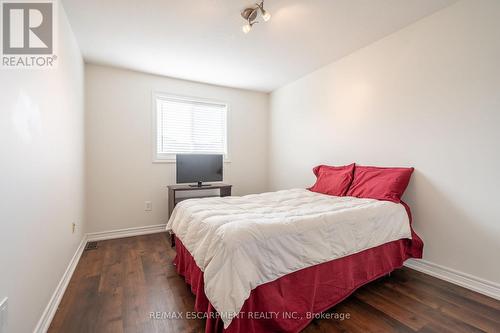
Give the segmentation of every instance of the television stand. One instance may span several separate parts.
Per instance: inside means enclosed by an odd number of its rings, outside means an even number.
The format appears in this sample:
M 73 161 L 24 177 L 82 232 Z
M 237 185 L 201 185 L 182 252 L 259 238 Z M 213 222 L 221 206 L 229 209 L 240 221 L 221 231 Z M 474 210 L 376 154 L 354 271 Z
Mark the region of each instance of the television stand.
M 184 200 L 193 198 L 214 197 L 214 196 L 221 197 L 231 196 L 231 191 L 232 185 L 219 183 L 217 184 L 201 184 L 201 186 L 195 185 L 171 185 L 167 186 L 168 190 L 168 217 L 170 218 L 172 212 L 175 206 L 180 202 Z M 184 197 L 180 198 L 176 196 L 180 193 L 178 192 L 193 191 L 192 195 L 188 197 Z M 207 190 L 219 190 L 219 194 L 206 195 L 208 194 L 203 195 L 203 191 Z M 174 245 L 175 235 L 173 233 L 171 234 L 172 248 Z M 199 191 L 202 190 L 202 192 L 194 192 L 195 191 Z
M 193 188 L 198 188 L 202 187 L 206 189 L 206 187 L 210 187 L 213 185 L 209 184 L 204 184 L 201 182 L 196 183 L 198 184 L 191 185 L 187 185 Z

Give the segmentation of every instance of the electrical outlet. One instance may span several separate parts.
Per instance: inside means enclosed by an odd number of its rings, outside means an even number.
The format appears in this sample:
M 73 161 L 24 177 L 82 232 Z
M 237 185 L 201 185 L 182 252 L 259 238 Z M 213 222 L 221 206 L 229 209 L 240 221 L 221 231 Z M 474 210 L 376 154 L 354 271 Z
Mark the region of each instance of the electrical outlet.
M 152 202 L 150 201 L 145 201 L 144 210 L 147 211 L 152 211 Z
M 8 308 L 8 299 L 6 296 L 0 303 L 0 333 L 7 333 L 7 326 Z

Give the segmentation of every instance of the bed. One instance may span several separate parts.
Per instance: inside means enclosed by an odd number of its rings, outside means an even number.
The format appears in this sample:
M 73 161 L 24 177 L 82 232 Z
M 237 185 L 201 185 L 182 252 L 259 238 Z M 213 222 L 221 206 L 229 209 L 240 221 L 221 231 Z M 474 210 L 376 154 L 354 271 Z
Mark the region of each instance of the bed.
M 206 332 L 299 332 L 317 315 L 343 300 L 359 287 L 402 266 L 407 258 L 421 258 L 423 243 L 411 228 L 411 214 L 407 204 L 371 199 L 320 194 L 304 189 L 288 190 L 236 197 L 192 199 L 181 202 L 175 207 L 166 229 L 176 234 L 175 242 L 177 254 L 174 263 L 179 274 L 183 275 L 196 296 L 195 309 L 200 317 L 206 318 Z

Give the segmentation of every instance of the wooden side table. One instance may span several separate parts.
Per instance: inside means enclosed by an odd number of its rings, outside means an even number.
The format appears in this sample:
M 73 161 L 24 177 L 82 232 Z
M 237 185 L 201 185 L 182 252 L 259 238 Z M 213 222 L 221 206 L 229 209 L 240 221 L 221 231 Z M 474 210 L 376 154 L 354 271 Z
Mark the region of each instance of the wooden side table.
M 171 185 L 167 186 L 168 190 L 168 217 L 170 218 L 171 215 L 175 206 L 180 202 L 187 199 L 197 198 L 212 197 L 222 197 L 231 196 L 232 185 L 224 184 L 220 183 L 218 184 L 213 184 L 206 186 L 199 187 L 195 187 L 188 185 Z M 219 190 L 219 195 L 204 195 L 200 193 L 192 196 L 179 198 L 177 196 L 178 192 L 194 191 L 198 192 L 208 190 L 215 190 Z M 175 245 L 175 235 L 172 231 L 171 236 L 171 244 L 173 248 Z

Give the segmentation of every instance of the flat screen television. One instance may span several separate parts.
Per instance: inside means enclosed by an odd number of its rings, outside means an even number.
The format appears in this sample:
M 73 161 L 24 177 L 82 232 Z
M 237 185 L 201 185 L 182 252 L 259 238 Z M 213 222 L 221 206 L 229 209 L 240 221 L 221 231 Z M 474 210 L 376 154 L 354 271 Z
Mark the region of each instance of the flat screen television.
M 203 185 L 203 182 L 219 181 L 223 181 L 223 155 L 219 154 L 216 155 L 212 154 L 176 154 L 176 177 L 177 183 L 196 183 L 194 186 L 200 187 L 205 186 L 211 186 L 209 185 Z

